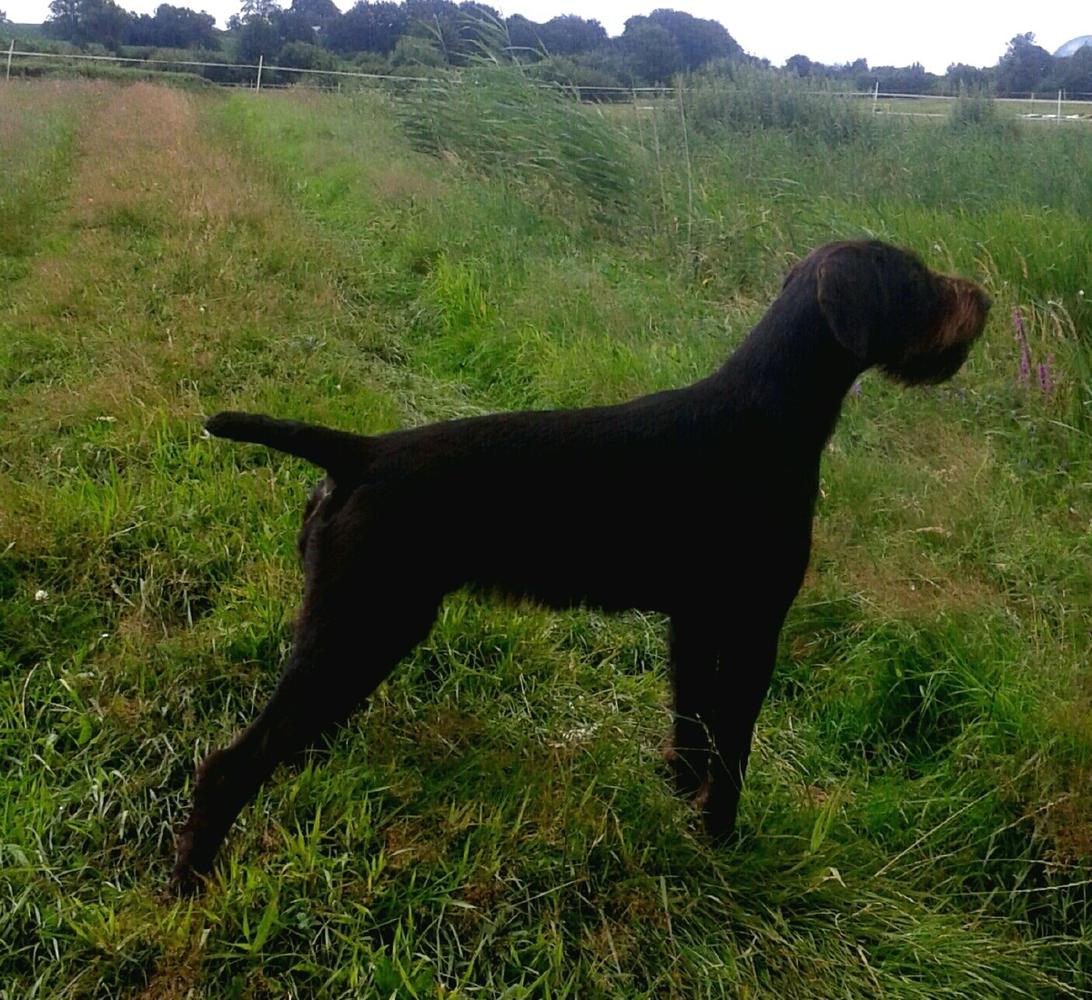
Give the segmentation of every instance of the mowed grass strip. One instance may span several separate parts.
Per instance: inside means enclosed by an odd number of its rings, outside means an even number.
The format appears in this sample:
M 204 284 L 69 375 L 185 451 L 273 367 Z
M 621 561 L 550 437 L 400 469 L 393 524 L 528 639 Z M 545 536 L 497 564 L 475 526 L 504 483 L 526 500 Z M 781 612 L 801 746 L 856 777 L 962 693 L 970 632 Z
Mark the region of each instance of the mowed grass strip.
M 591 403 L 683 381 L 716 365 L 759 312 L 797 245 L 855 231 L 863 217 L 808 213 L 782 180 L 800 150 L 776 130 L 730 146 L 701 179 L 696 205 L 720 203 L 765 222 L 721 241 L 677 212 L 685 165 L 661 159 L 664 179 L 616 225 L 563 186 L 542 198 L 543 176 L 486 178 L 451 149 L 440 159 L 414 152 L 383 99 L 298 94 L 199 98 L 144 86 L 69 96 L 83 122 L 64 210 L 35 212 L 46 235 L 5 295 L 22 360 L 4 370 L 1 748 L 9 765 L 0 817 L 0 983 L 19 996 L 941 997 L 1079 995 L 1088 978 L 1088 707 L 1079 684 L 1090 641 L 1082 628 L 1087 462 L 1068 414 L 1080 397 L 1079 372 L 1045 302 L 1026 302 L 1007 263 L 985 270 L 1002 314 L 961 382 L 948 391 L 912 396 L 869 379 L 849 407 L 824 467 L 817 560 L 787 629 L 773 696 L 763 715 L 737 849 L 711 850 L 688 807 L 669 796 L 658 758 L 666 723 L 662 623 L 637 616 L 553 615 L 452 596 L 431 636 L 348 731 L 299 773 L 281 774 L 237 824 L 208 897 L 186 905 L 159 896 L 194 759 L 249 719 L 272 683 L 299 590 L 290 544 L 311 471 L 272 454 L 197 438 L 197 417 L 230 404 L 368 430 L 497 407 Z M 1027 309 L 1034 348 L 1057 347 L 1058 395 L 1021 385 L 1002 313 L 1016 303 Z M 907 236 L 963 245 L 962 215 L 940 212 Z M 806 195 L 853 205 L 813 157 Z M 886 143 L 863 161 L 882 176 Z M 885 213 L 885 235 L 899 238 L 900 215 Z M 1050 275 L 1034 245 L 1029 274 Z
M 0 288 L 24 274 L 26 260 L 39 245 L 48 227 L 41 225 L 61 192 L 71 162 L 77 115 L 72 88 L 58 85 L 23 85 L 18 82 L 5 88 L 0 130 L 0 210 L 5 223 L 0 229 Z M 102 91 L 95 84 L 84 84 L 80 91 L 82 100 L 93 100 L 92 95 Z
M 247 178 L 241 165 L 205 141 L 198 103 L 183 93 L 147 86 L 93 87 L 48 87 L 38 107 L 27 91 L 24 124 L 13 139 L 33 155 L 50 156 L 41 121 L 53 112 L 81 126 L 68 141 L 76 161 L 44 198 L 37 195 L 43 175 L 29 170 L 9 181 L 35 239 L 17 276 L 4 287 L 3 467 L 0 471 L 0 526 L 4 540 L 0 577 L 6 757 L 15 767 L 7 803 L 21 803 L 4 827 L 17 877 L 4 885 L 11 894 L 11 965 L 30 985 L 45 971 L 45 995 L 62 994 L 43 957 L 51 935 L 29 933 L 25 921 L 72 936 L 73 885 L 87 883 L 95 900 L 117 876 L 147 870 L 143 856 L 159 857 L 171 838 L 173 795 L 181 795 L 192 767 L 196 730 L 186 731 L 195 649 L 212 656 L 218 635 L 193 645 L 189 633 L 214 605 L 263 604 L 277 637 L 259 653 L 270 670 L 286 628 L 283 595 L 292 588 L 291 538 L 308 473 L 264 460 L 241 470 L 230 451 L 216 452 L 198 440 L 204 395 L 278 409 L 287 383 L 311 379 L 325 388 L 314 396 L 336 400 L 336 381 L 359 374 L 349 408 L 353 421 L 383 427 L 398 421 L 395 405 L 365 372 L 369 331 L 322 273 L 321 254 L 298 219 Z M 209 529 L 248 508 L 247 536 L 213 535 Z M 217 719 L 205 728 L 221 735 L 232 728 L 232 701 L 216 698 Z M 98 981 L 94 968 L 52 964 L 66 982 Z M 256 675 L 237 676 L 249 712 Z M 65 887 L 52 880 L 62 870 L 76 880 Z M 278 482 L 291 484 L 278 502 Z

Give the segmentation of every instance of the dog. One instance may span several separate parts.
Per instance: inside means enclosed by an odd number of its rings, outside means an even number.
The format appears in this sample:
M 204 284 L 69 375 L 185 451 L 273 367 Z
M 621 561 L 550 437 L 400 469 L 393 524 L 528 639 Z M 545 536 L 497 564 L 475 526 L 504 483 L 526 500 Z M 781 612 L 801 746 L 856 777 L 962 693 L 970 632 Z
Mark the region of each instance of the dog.
M 326 471 L 307 503 L 298 545 L 305 582 L 291 653 L 270 703 L 229 747 L 211 752 L 198 767 L 191 814 L 178 834 L 171 886 L 181 895 L 198 891 L 235 817 L 280 763 L 294 761 L 347 719 L 430 630 L 445 594 L 464 586 L 557 608 L 585 605 L 611 611 L 636 608 L 668 615 L 674 727 L 669 758 L 677 791 L 698 799 L 710 835 L 722 838 L 733 830 L 755 723 L 774 668 L 779 632 L 808 565 L 822 449 L 833 431 L 843 398 L 862 372 L 874 366 L 902 384 L 938 383 L 957 373 L 984 327 L 991 301 L 978 284 L 935 273 L 909 252 L 875 240 L 824 245 L 791 268 L 778 298 L 720 370 L 690 386 L 596 408 L 487 415 L 369 437 L 260 415 L 220 412 L 205 423 L 210 435 L 271 447 L 308 460 Z

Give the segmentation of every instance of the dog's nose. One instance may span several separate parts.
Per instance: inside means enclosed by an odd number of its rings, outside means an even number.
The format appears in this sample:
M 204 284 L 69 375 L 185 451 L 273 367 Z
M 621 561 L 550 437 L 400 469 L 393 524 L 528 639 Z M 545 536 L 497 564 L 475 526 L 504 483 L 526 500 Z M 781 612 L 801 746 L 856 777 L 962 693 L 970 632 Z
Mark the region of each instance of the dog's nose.
M 985 291 L 979 290 L 979 296 L 982 307 L 984 311 L 989 311 L 993 304 L 993 300 Z

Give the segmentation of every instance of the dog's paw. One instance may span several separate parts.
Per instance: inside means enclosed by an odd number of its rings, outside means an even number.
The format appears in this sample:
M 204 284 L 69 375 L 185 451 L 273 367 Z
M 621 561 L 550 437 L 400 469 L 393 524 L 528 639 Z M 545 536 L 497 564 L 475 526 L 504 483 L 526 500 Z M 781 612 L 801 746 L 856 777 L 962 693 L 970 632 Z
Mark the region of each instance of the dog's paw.
M 168 882 L 167 891 L 169 895 L 182 899 L 194 898 L 202 893 L 205 887 L 205 876 L 199 873 L 186 862 L 178 861 L 173 868 Z
M 730 847 L 738 845 L 741 835 L 737 827 L 738 795 L 718 795 L 714 782 L 704 782 L 695 800 L 702 812 L 706 834 L 716 847 Z
M 663 768 L 677 796 L 694 801 L 699 807 L 703 805 L 708 791 L 708 779 L 707 775 L 708 759 L 704 752 L 681 752 L 669 745 L 665 745 L 662 749 Z

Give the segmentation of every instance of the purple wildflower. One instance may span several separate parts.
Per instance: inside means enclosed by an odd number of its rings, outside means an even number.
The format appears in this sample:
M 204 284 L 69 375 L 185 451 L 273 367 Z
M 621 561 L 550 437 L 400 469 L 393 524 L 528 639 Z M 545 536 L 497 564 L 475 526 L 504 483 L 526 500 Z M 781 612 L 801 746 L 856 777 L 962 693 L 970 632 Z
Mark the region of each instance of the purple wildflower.
M 851 387 L 850 392 L 854 397 L 859 397 L 862 392 L 862 385 L 860 380 L 858 378 Z
M 1021 384 L 1027 385 L 1030 380 L 1031 363 L 1030 358 L 1030 352 L 1021 314 L 1018 308 L 1013 309 L 1013 323 L 1018 344 L 1020 348 L 1020 358 L 1019 367 Z
M 1049 353 L 1045 362 L 1041 362 L 1038 367 L 1039 382 L 1042 392 L 1048 395 L 1052 393 L 1054 388 L 1054 381 L 1052 373 L 1052 368 L 1054 361 L 1054 355 Z

